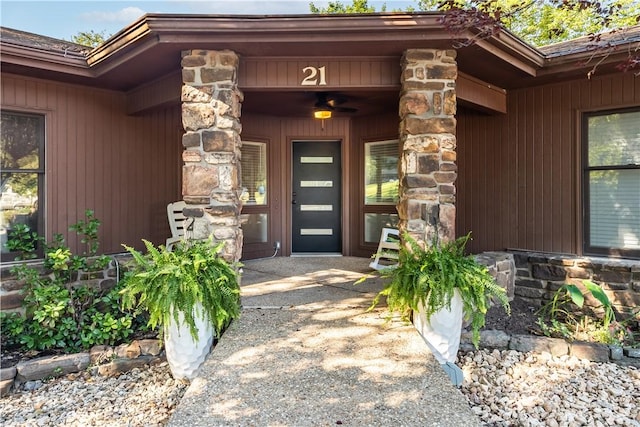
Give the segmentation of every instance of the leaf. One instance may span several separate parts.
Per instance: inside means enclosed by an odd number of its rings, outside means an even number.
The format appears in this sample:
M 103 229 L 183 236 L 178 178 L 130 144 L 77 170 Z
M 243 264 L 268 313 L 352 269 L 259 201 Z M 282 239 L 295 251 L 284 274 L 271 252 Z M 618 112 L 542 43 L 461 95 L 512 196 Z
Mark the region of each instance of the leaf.
M 565 284 L 564 287 L 574 304 L 581 308 L 583 307 L 584 301 L 584 296 L 580 290 L 576 285 L 570 284 Z
M 602 288 L 598 285 L 590 281 L 586 280 L 583 283 L 587 289 L 591 292 L 592 296 L 598 300 L 606 309 L 612 306 L 609 299 Z

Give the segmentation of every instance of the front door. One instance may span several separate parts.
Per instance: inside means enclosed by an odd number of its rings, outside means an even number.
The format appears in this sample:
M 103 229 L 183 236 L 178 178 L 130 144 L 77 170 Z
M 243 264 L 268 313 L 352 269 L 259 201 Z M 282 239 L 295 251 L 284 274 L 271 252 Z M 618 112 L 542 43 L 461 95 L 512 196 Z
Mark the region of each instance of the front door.
M 293 143 L 293 174 L 292 197 L 292 253 L 298 253 L 341 253 L 341 141 L 300 141 Z

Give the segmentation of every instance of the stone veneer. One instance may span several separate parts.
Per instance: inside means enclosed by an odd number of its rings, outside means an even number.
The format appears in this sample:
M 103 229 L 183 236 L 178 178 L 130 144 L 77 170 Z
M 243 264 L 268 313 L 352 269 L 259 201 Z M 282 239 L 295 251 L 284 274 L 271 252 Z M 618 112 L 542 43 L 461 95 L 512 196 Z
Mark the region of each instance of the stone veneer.
M 513 252 L 516 268 L 516 284 L 515 295 L 528 300 L 536 306 L 540 306 L 552 298 L 554 293 L 565 283 L 571 283 L 581 286 L 582 280 L 590 280 L 602 286 L 610 300 L 619 312 L 628 312 L 632 309 L 640 306 L 640 261 L 625 260 L 609 258 L 584 257 L 530 252 L 517 252 Z M 584 303 L 595 305 L 600 304 L 588 295 Z
M 455 83 L 457 76 L 456 54 L 455 50 L 412 49 L 406 51 L 402 59 L 402 86 L 399 109 L 400 123 L 399 134 L 402 151 L 399 163 L 400 195 L 398 206 L 400 234 L 407 232 L 419 242 L 431 243 L 436 236 L 442 241 L 455 239 L 455 182 L 457 175 L 456 150 L 456 104 Z
M 243 96 L 237 85 L 238 55 L 231 51 L 190 50 L 182 52 L 182 120 L 185 133 L 183 137 L 183 198 L 187 205 L 184 211 L 185 216 L 192 218 L 194 222 L 187 236 L 196 239 L 205 239 L 211 236 L 217 241 L 225 241 L 223 254 L 226 261 L 234 262 L 240 260 L 242 248 L 242 233 L 239 220 L 241 207 L 240 194 L 240 135 L 241 129 L 240 118 Z

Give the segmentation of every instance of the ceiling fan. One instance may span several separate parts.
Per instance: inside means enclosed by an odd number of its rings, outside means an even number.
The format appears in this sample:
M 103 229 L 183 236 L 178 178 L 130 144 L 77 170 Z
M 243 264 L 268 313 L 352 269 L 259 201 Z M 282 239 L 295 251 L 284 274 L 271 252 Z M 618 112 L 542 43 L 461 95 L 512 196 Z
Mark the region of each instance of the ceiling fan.
M 348 101 L 346 96 L 335 93 L 325 92 L 316 92 L 316 102 L 314 107 L 314 111 L 327 111 L 332 112 L 353 113 L 357 111 L 357 109 L 349 107 L 340 106 Z

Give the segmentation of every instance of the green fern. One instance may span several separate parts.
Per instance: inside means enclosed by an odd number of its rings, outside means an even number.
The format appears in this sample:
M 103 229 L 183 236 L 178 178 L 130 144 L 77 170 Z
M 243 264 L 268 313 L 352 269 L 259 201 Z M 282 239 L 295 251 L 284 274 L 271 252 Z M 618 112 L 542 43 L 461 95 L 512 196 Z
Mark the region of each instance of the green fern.
M 143 254 L 128 246 L 123 245 L 133 257 L 132 270 L 126 273 L 124 280 L 124 287 L 121 293 L 124 308 L 143 307 L 149 314 L 149 326 L 154 328 L 158 325 L 166 325 L 172 317 L 177 323 L 181 312 L 193 338 L 197 340 L 197 331 L 194 318 L 194 306 L 201 302 L 205 317 L 212 322 L 218 337 L 231 320 L 240 317 L 240 290 L 235 268 L 219 256 L 223 243 L 214 246 L 211 241 L 186 241 L 174 246 L 174 250 L 170 252 L 163 246 L 156 247 L 149 241 L 143 240 L 147 253 Z
M 473 257 L 465 255 L 465 247 L 470 238 L 470 234 L 441 245 L 435 240 L 430 248 L 424 249 L 408 234 L 403 235 L 404 244 L 400 250 L 398 267 L 383 269 L 380 275 L 390 279 L 386 286 L 375 298 L 370 308 L 373 309 L 379 302 L 382 296 L 387 297 L 387 305 L 390 312 L 399 312 L 404 320 L 409 320 L 412 312 L 417 310 L 421 304 L 424 308 L 427 319 L 442 308 L 450 308 L 455 288 L 459 290 L 463 303 L 464 318 L 470 322 L 473 335 L 471 339 L 477 348 L 479 341 L 479 331 L 484 326 L 486 313 L 493 299 L 497 300 L 510 315 L 510 307 L 505 290 L 498 286 L 486 267 L 476 262 Z

